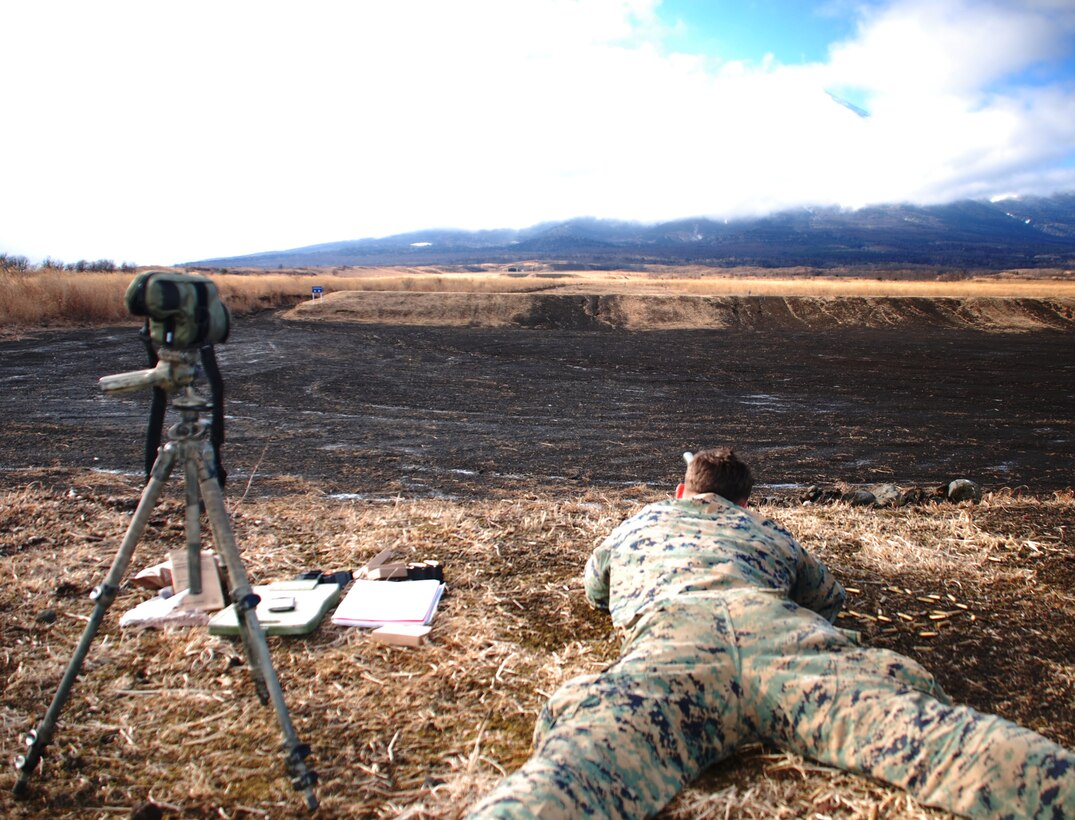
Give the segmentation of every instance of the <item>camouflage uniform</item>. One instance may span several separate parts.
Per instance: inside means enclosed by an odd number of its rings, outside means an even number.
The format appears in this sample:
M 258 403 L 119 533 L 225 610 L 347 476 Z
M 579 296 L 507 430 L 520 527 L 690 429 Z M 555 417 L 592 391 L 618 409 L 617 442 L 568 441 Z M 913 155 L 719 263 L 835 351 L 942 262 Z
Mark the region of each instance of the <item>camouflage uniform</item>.
M 844 600 L 844 589 L 785 529 L 715 495 L 652 504 L 617 528 L 592 555 L 586 566 L 585 587 L 590 603 L 610 610 L 614 624 L 627 633 L 622 658 L 603 672 L 571 679 L 552 696 L 536 726 L 533 757 L 474 808 L 474 817 L 641 817 L 655 814 L 706 767 L 730 755 L 743 743 L 765 742 L 836 767 L 862 773 L 904 788 L 922 802 L 968 816 L 1075 818 L 1075 755 L 1033 732 L 999 718 L 951 704 L 930 675 L 918 663 L 889 650 L 859 647 L 832 624 Z

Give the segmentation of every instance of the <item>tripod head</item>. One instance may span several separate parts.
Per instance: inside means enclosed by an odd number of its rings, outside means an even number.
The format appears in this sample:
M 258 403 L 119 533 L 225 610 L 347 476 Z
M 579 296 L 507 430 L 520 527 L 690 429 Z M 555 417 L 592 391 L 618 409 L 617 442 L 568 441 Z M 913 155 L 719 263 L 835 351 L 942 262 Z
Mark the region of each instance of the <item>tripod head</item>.
M 163 347 L 157 351 L 158 363 L 152 368 L 104 376 L 99 379 L 99 385 L 106 395 L 118 396 L 153 388 L 158 388 L 168 393 L 173 393 L 192 384 L 198 373 L 199 350 L 195 349 L 179 349 Z

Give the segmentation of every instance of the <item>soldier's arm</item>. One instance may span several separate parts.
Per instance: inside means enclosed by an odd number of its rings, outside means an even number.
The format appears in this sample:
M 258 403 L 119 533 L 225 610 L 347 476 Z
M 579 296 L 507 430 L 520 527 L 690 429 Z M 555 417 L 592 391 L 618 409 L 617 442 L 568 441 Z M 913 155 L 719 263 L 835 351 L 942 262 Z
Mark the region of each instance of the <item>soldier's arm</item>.
M 832 573 L 820 562 L 803 550 L 795 584 L 791 591 L 791 599 L 800 605 L 815 611 L 833 624 L 846 598 L 845 590 Z
M 584 574 L 584 586 L 587 600 L 592 607 L 607 611 L 609 607 L 609 568 L 610 548 L 604 543 L 597 547 L 586 563 Z

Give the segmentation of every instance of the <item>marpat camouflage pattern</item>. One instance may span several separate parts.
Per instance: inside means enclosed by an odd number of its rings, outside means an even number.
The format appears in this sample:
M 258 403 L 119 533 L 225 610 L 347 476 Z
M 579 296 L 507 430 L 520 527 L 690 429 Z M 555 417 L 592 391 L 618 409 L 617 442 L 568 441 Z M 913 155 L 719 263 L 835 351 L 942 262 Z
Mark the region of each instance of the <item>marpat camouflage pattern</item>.
M 553 695 L 536 724 L 533 756 L 473 809 L 472 818 L 648 817 L 658 812 L 706 767 L 734 753 L 741 744 L 763 742 L 842 769 L 866 774 L 907 790 L 922 803 L 972 817 L 1075 819 L 1075 754 L 1009 721 L 950 703 L 929 673 L 913 660 L 887 650 L 861 647 L 832 624 L 844 600 L 844 588 L 785 529 L 713 494 L 653 504 L 622 524 L 595 551 L 586 565 L 585 588 L 591 604 L 606 609 L 626 635 L 622 658 L 602 673 L 572 678 Z

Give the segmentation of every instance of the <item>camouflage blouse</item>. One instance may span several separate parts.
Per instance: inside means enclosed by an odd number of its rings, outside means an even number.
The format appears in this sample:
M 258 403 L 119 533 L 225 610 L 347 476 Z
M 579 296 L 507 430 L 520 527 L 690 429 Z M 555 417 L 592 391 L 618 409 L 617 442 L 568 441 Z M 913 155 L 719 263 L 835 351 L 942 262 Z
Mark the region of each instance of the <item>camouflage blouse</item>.
M 617 527 L 597 548 L 587 562 L 584 581 L 587 598 L 593 606 L 610 611 L 614 625 L 628 630 L 644 613 L 672 599 L 681 604 L 693 599 L 705 604 L 706 599 L 737 589 L 770 590 L 814 611 L 833 623 L 845 597 L 844 589 L 823 564 L 811 557 L 785 528 L 713 493 L 690 498 L 653 503 Z

